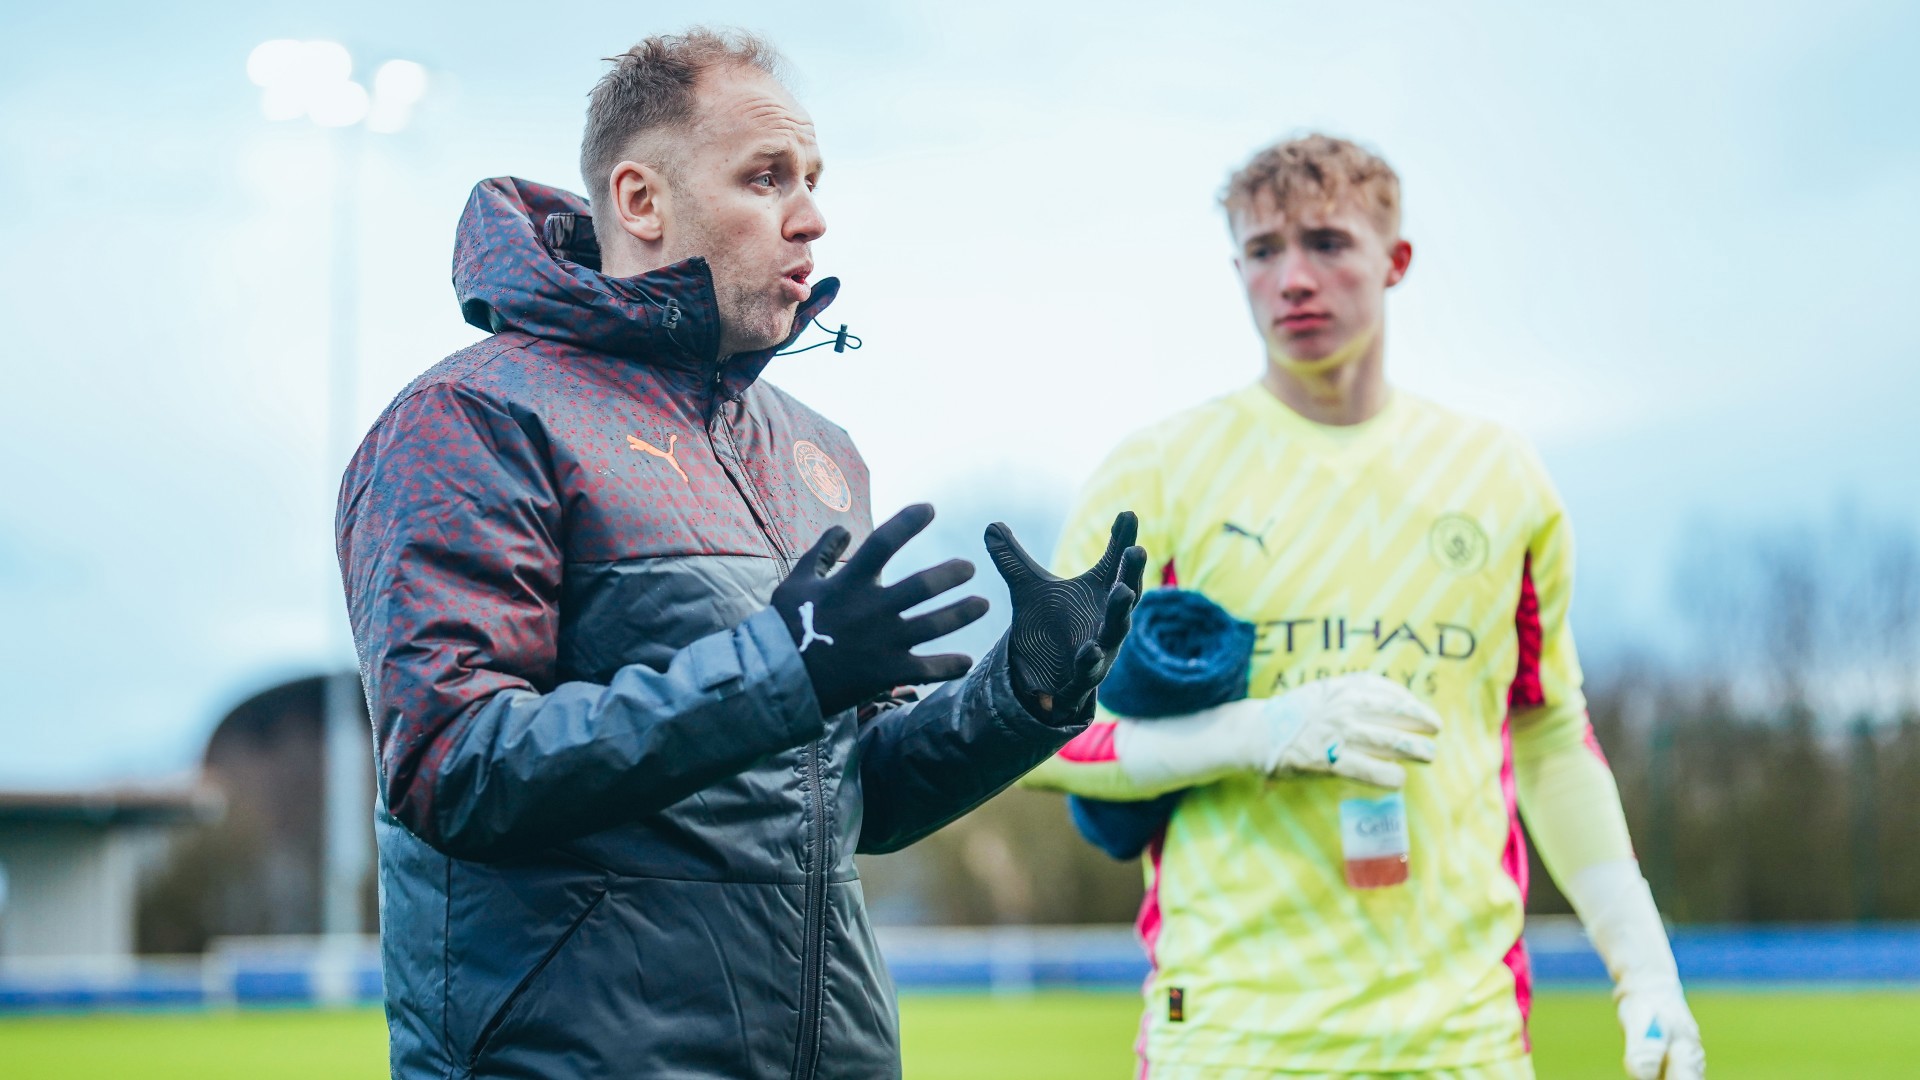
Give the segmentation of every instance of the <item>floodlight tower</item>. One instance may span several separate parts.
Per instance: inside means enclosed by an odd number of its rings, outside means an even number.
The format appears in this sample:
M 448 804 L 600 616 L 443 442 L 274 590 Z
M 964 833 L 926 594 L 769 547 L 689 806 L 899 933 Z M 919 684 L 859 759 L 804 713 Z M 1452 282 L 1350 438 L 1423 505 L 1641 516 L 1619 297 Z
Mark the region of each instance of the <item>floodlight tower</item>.
M 261 89 L 261 111 L 272 122 L 307 120 L 333 134 L 334 163 L 331 253 L 325 505 L 332 505 L 338 478 L 353 445 L 358 324 L 358 258 L 359 164 L 364 131 L 390 135 L 403 131 L 427 87 L 427 71 L 416 62 L 390 58 L 374 71 L 370 89 L 353 78 L 354 62 L 347 48 L 334 41 L 277 39 L 255 46 L 246 63 L 248 78 Z M 324 850 L 321 926 L 327 935 L 362 934 L 360 893 L 371 866 L 369 817 L 373 803 L 371 765 L 365 754 L 358 664 L 337 588 L 328 586 L 328 667 L 350 669 L 325 679 Z

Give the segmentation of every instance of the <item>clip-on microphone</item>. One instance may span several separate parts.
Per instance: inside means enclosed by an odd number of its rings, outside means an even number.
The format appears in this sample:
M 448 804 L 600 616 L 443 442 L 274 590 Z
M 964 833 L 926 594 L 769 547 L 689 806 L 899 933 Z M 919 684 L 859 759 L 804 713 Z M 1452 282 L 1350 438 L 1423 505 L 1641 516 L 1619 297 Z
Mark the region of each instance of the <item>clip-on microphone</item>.
M 857 350 L 862 347 L 863 341 L 859 336 L 850 334 L 846 324 L 841 324 L 831 340 L 818 342 L 812 345 L 784 350 L 773 355 L 782 356 L 802 353 L 828 345 L 832 345 L 836 353 L 843 353 L 849 350 Z M 809 321 L 824 331 L 825 327 L 818 323 L 817 318 Z

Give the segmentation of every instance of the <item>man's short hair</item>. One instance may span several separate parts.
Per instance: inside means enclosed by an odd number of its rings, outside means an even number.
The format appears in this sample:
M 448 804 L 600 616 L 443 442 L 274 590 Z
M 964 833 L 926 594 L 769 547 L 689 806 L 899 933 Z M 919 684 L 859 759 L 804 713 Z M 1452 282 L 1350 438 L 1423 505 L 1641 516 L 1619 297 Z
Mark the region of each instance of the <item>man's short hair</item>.
M 695 27 L 678 34 L 650 36 L 618 56 L 605 58 L 615 66 L 603 75 L 590 94 L 580 160 L 582 176 L 595 217 L 596 231 L 601 232 L 600 209 L 608 200 L 611 171 L 629 157 L 639 136 L 664 129 L 685 128 L 694 117 L 697 102 L 696 87 L 703 75 L 716 69 L 736 66 L 753 68 L 780 80 L 784 75 L 784 59 L 770 43 L 748 32 Z M 670 170 L 671 161 L 649 159 L 648 163 Z M 652 157 L 666 156 L 661 150 Z
M 1219 200 L 1230 218 L 1251 208 L 1263 197 L 1273 200 L 1272 205 L 1290 215 L 1300 211 L 1326 210 L 1343 205 L 1355 207 L 1367 215 L 1390 242 L 1399 238 L 1401 210 L 1399 177 L 1381 157 L 1348 140 L 1314 133 L 1285 140 L 1258 152 L 1230 178 Z

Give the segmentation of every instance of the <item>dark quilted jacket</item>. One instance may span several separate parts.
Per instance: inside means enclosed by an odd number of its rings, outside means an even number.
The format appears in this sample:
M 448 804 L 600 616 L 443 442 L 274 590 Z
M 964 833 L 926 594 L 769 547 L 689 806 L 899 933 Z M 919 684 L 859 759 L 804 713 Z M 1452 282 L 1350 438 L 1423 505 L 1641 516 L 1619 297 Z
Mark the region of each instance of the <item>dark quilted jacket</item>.
M 1079 728 L 1042 725 L 1017 704 L 1001 645 L 970 673 L 918 702 L 862 721 L 852 711 L 823 718 L 789 633 L 767 600 L 795 557 L 835 522 L 863 538 L 871 529 L 867 470 L 844 431 L 759 378 L 771 352 L 718 361 L 716 313 L 707 266 L 698 258 L 626 280 L 599 275 L 581 199 L 528 182 L 496 178 L 477 187 L 460 222 L 454 277 L 466 319 L 493 333 L 422 374 L 381 416 L 350 464 L 339 504 L 337 547 L 376 735 L 382 935 L 393 1075 L 407 1077 L 886 1077 L 900 1074 L 893 991 L 866 918 L 853 853 L 897 850 L 951 821 L 1051 754 Z M 802 310 L 800 327 L 831 300 L 838 283 L 824 279 Z

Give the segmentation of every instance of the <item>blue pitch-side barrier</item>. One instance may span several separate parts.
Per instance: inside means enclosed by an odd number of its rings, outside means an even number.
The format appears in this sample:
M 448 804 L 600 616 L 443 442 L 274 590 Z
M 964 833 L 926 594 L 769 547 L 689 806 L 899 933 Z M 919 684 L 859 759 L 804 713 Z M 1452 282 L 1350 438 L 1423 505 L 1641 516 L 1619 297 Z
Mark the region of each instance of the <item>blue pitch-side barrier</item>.
M 330 943 L 313 939 L 259 939 L 226 942 L 203 958 L 105 962 L 34 960 L 0 965 L 0 1012 L 137 1008 L 352 1004 L 377 1001 L 382 993 L 377 942 L 369 938 Z M 1148 973 L 1144 954 L 1127 927 L 1082 928 L 882 928 L 878 933 L 896 985 L 902 990 L 1024 992 L 1040 989 L 1134 989 Z M 1731 985 L 1757 988 L 1879 985 L 1920 987 L 1920 924 L 1867 926 L 1679 927 L 1672 934 L 1678 966 L 1691 986 Z M 1537 920 L 1527 933 L 1537 986 L 1588 987 L 1606 985 L 1606 970 L 1571 920 Z
M 881 930 L 881 940 L 897 985 L 903 989 L 1000 989 L 1137 987 L 1149 971 L 1144 955 L 1129 931 L 1102 928 L 1064 931 Z M 1675 927 L 1671 935 L 1677 962 L 1684 978 L 1692 985 L 1805 986 L 1902 985 L 1920 987 L 1920 925 L 1867 926 Z M 1527 937 L 1537 987 L 1599 987 L 1609 983 L 1605 967 L 1573 920 L 1546 919 L 1530 924 Z

